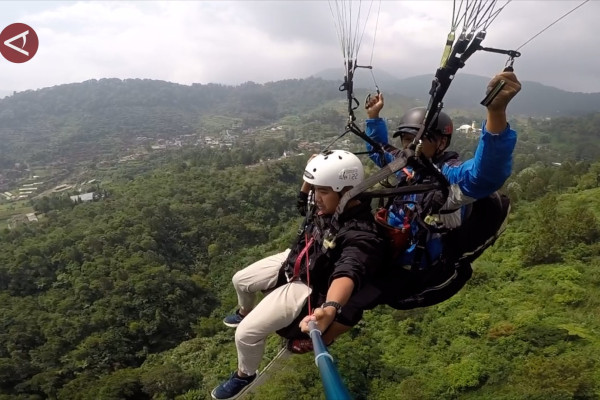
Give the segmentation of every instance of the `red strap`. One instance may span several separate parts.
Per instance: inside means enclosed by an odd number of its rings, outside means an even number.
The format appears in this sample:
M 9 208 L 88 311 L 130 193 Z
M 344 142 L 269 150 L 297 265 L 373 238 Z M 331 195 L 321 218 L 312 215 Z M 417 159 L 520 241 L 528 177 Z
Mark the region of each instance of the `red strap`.
M 311 237 L 309 241 L 305 240 L 306 244 L 297 257 L 295 263 L 294 268 L 294 272 L 293 276 L 291 280 L 295 280 L 299 278 L 300 270 L 300 269 L 302 258 L 306 256 L 307 264 L 306 262 L 307 270 L 308 272 L 308 250 L 312 244 L 314 238 Z
M 310 315 L 312 314 L 312 310 L 310 298 L 310 270 L 309 265 L 310 261 L 308 251 L 312 244 L 313 244 L 314 238 L 311 237 L 309 241 L 308 236 L 309 235 L 305 235 L 305 246 L 298 255 L 295 262 L 294 267 L 294 273 L 292 279 L 289 281 L 293 281 L 299 279 L 301 263 L 303 258 L 305 258 L 306 272 L 307 276 L 308 296 L 308 314 Z
M 305 261 L 307 278 L 308 294 L 307 299 L 308 297 L 308 315 L 311 315 L 312 313 L 311 297 L 310 294 L 311 294 L 310 290 L 310 267 L 309 265 L 310 263 L 308 251 L 305 254 Z M 313 238 L 311 238 L 309 243 L 307 245 L 307 249 L 313 242 Z M 305 234 L 305 241 L 308 241 L 308 236 L 309 235 Z

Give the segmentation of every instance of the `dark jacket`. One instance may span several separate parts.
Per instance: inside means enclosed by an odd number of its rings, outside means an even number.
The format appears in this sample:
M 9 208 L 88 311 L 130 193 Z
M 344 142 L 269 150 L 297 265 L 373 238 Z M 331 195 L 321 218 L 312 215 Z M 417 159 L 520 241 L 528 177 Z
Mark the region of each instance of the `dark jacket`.
M 298 278 L 304 282 L 309 283 L 313 290 L 311 298 L 313 307 L 320 305 L 325 299 L 329 286 L 334 279 L 342 277 L 349 277 L 354 281 L 355 291 L 360 288 L 366 276 L 371 274 L 383 263 L 383 241 L 378 232 L 369 204 L 361 203 L 360 205 L 350 208 L 340 215 L 340 229 L 335 238 L 335 247 L 326 250 L 323 245 L 324 238 L 330 225 L 331 217 L 315 215 L 312 220 L 299 236 L 282 267 L 282 275 L 278 283 L 283 284 L 294 275 L 294 269 L 297 259 L 312 237 L 312 243 L 308 249 L 309 269 L 309 275 L 306 270 L 306 254 L 300 258 L 300 269 Z
M 375 222 L 368 203 L 361 204 L 346 210 L 339 218 L 340 228 L 338 233 L 335 237 L 335 247 L 327 249 L 323 247 L 324 236 L 330 227 L 331 217 L 314 216 L 311 221 L 299 235 L 280 271 L 277 287 L 286 284 L 290 278 L 294 276 L 294 267 L 298 258 L 308 242 L 313 238 L 313 243 L 308 247 L 309 271 L 308 276 L 306 270 L 306 255 L 301 256 L 299 266 L 300 271 L 297 278 L 308 284 L 309 278 L 312 289 L 310 301 L 313 308 L 320 306 L 326 299 L 327 292 L 332 281 L 337 278 L 348 277 L 354 281 L 354 294 L 358 291 L 383 263 L 385 255 L 385 244 Z M 308 303 L 301 314 L 289 326 L 277 331 L 280 336 L 290 339 L 308 336 L 299 330 L 298 324 L 308 313 Z M 350 316 L 345 313 L 342 307 L 342 313 L 335 319 L 346 325 L 355 325 L 362 316 L 361 310 L 356 311 L 353 307 L 349 308 Z

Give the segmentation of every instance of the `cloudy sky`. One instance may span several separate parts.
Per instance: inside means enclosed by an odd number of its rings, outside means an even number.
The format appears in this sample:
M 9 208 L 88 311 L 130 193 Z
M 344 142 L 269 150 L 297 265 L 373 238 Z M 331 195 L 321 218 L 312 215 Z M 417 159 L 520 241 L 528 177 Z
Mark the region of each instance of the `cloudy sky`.
M 304 78 L 325 69 L 339 68 L 341 78 L 343 74 L 343 55 L 336 30 L 335 3 L 324 0 L 304 1 L 272 1 L 0 1 L 0 29 L 16 22 L 26 23 L 35 30 L 39 38 L 39 51 L 30 61 L 16 65 L 0 57 L 0 91 L 36 89 L 62 84 L 102 78 L 140 78 L 164 80 L 183 84 L 200 83 L 239 84 L 248 81 L 260 83 L 291 78 Z M 363 1 L 344 6 L 352 10 L 354 26 L 364 27 L 358 58 L 359 64 L 371 64 L 376 79 L 378 71 L 384 71 L 400 78 L 424 74 L 435 74 L 452 18 L 452 1 Z M 529 80 L 571 91 L 600 92 L 600 43 L 595 31 L 600 13 L 600 1 L 590 1 L 521 48 L 522 55 L 515 63 L 515 70 L 521 80 Z M 557 19 L 580 4 L 582 0 L 560 1 L 535 1 L 513 0 L 490 26 L 483 46 L 516 49 Z M 503 68 L 507 56 L 477 51 L 461 72 L 489 76 Z M 366 18 L 369 5 L 372 13 Z

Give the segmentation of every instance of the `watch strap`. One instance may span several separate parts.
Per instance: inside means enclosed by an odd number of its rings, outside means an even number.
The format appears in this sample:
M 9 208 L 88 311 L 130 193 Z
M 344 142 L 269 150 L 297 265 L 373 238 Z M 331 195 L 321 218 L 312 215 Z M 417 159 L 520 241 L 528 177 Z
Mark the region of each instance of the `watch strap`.
M 321 306 L 322 310 L 323 309 L 327 307 L 334 307 L 336 310 L 336 314 L 337 314 L 341 313 L 342 307 L 343 306 L 339 303 L 334 301 L 325 301 Z

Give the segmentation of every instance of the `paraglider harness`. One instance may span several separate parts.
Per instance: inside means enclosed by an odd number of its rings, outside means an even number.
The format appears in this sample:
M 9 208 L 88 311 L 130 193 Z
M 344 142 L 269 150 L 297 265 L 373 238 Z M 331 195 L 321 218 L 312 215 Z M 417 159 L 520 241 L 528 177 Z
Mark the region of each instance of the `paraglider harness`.
M 388 243 L 387 261 L 380 271 L 384 283 L 382 302 L 398 309 L 409 309 L 433 305 L 448 299 L 460 290 L 472 275 L 471 262 L 481 255 L 485 249 L 494 244 L 504 229 L 510 208 L 509 198 L 496 192 L 487 197 L 477 200 L 463 209 L 462 223 L 459 227 L 451 229 L 437 223 L 437 215 L 455 213 L 460 209 L 442 210 L 449 194 L 449 184 L 440 168 L 447 162 L 457 159 L 457 153 L 445 152 L 435 163 L 422 156 L 405 157 L 413 151 L 406 148 L 397 154 L 397 158 L 345 194 L 332 218 L 330 228 L 323 233 L 323 251 L 335 247 L 339 217 L 348 201 L 354 198 L 364 201 L 375 199 L 387 201 L 376 210 L 376 220 L 380 226 L 379 232 Z M 395 227 L 388 225 L 384 218 L 379 217 L 387 212 L 391 204 L 398 204 L 404 202 L 413 204 L 415 212 L 412 218 L 419 225 L 416 233 L 412 234 L 409 227 Z M 369 187 L 402 169 L 407 164 L 421 176 L 414 181 L 402 178 L 396 186 L 367 191 Z M 427 244 L 433 234 L 441 234 L 442 254 L 434 260 L 428 255 Z M 410 245 L 415 245 L 412 265 L 398 265 L 398 259 Z M 417 195 L 418 200 L 405 201 L 400 199 L 413 194 Z M 428 260 L 423 264 L 422 259 Z

